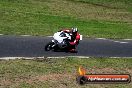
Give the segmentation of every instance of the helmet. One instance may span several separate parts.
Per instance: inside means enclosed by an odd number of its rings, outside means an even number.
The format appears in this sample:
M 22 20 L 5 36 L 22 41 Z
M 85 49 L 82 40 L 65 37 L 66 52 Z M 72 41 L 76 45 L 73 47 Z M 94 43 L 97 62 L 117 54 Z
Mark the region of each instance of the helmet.
M 78 31 L 78 29 L 76 28 L 72 28 L 72 33 L 77 33 Z

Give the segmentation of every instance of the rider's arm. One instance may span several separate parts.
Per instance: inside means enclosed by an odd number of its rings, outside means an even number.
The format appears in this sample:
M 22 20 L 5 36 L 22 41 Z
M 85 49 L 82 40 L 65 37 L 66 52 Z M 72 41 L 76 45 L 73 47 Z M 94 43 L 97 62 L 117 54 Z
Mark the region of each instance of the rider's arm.
M 70 42 L 71 45 L 75 45 L 78 44 L 78 43 L 80 39 L 80 34 L 78 32 L 76 38 L 73 42 Z

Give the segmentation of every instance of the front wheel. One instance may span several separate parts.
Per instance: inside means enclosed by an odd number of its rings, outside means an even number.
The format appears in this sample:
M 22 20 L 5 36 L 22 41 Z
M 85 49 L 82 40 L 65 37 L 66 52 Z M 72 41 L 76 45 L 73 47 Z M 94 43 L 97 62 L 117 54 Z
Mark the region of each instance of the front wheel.
M 55 44 L 52 42 L 48 42 L 50 43 L 46 44 L 45 49 L 45 51 L 49 51 L 53 48 L 51 47 Z

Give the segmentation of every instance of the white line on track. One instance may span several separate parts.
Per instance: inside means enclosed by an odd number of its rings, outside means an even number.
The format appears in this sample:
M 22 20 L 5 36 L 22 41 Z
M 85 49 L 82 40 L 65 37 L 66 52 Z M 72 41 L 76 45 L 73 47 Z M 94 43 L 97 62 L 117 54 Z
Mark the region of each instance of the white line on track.
M 54 37 L 52 36 L 46 36 L 49 37 Z
M 28 60 L 33 59 L 37 59 L 35 58 L 40 59 L 45 57 L 1 57 L 0 60 L 4 59 L 2 60 L 7 60 L 20 59 L 30 59 Z
M 64 56 L 62 57 L 1 57 L 0 60 L 9 60 L 22 59 L 28 60 L 39 59 L 46 59 L 46 58 L 50 59 L 54 59 L 63 58 L 61 59 L 67 58 L 71 58 L 69 57 L 74 58 L 83 58 L 81 59 L 86 58 L 92 58 L 92 57 L 84 56 Z M 132 57 L 103 57 L 106 58 L 132 58 Z M 99 58 L 97 57 L 93 57 L 94 58 Z
M 118 43 L 124 44 L 129 43 L 127 42 L 115 41 L 113 39 L 113 42 Z M 111 41 L 112 41 L 112 40 L 111 39 Z
M 46 57 L 42 56 L 44 57 L 1 57 L 0 60 L 3 60 L 1 59 L 6 60 L 21 59 L 39 59 L 50 58 L 48 59 L 52 58 L 50 59 L 55 58 L 71 58 L 69 57 L 78 58 L 89 58 L 91 57 L 83 56 L 62 56 L 58 57 L 60 56 L 56 57 Z
M 58 59 L 56 58 L 67 58 L 65 57 L 46 57 L 50 59 L 54 58 Z
M 32 36 L 30 35 L 19 35 L 22 36 Z
M 94 39 L 105 40 L 111 40 L 113 39 L 101 38 L 96 38 Z M 121 40 L 125 40 L 132 41 L 132 39 L 119 39 Z
M 122 39 L 125 40 L 130 40 L 131 42 L 132 39 Z
M 91 57 L 85 56 L 68 56 L 66 57 L 77 58 L 89 58 Z
M 130 42 L 121 42 L 119 43 L 124 44 L 128 43 Z
M 109 39 L 103 38 L 95 38 L 98 39 L 103 40 L 107 40 Z
M 117 43 L 123 44 L 130 43 L 128 42 L 116 41 L 114 40 L 103 38 L 95 38 L 101 40 L 105 40 Z M 126 39 L 129 40 L 131 39 Z M 124 40 L 124 39 L 123 38 L 123 40 Z
M 129 43 L 129 42 L 116 41 L 111 39 L 101 38 L 97 38 L 95 39 L 104 40 L 111 41 L 112 42 L 124 44 Z M 132 39 L 128 39 L 126 40 L 130 40 Z M 122 39 L 125 40 L 127 39 Z
M 0 34 L 0 35 L 4 35 L 5 34 Z
M 116 59 L 121 58 L 132 58 L 132 57 L 108 57 L 111 58 L 118 58 Z

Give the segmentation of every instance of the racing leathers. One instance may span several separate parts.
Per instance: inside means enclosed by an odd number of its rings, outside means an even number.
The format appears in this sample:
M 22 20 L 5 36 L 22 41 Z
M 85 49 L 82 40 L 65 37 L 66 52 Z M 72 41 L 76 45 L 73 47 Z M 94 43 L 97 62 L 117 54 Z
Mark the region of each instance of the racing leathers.
M 69 34 L 71 37 L 71 38 L 70 42 L 69 42 L 72 47 L 72 49 L 76 49 L 75 48 L 79 43 L 80 38 L 80 34 L 78 32 L 74 33 L 71 33 L 73 32 L 69 29 L 62 29 L 64 30 L 60 30 L 62 31 Z

